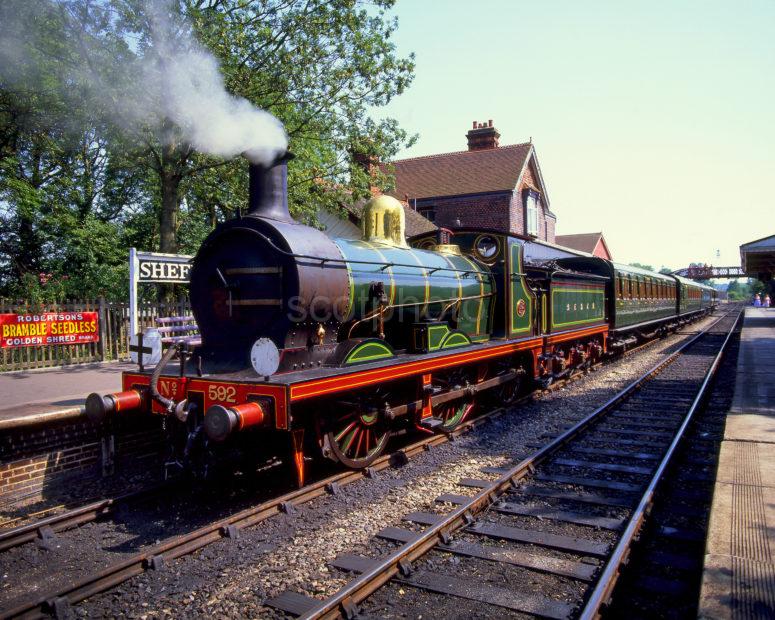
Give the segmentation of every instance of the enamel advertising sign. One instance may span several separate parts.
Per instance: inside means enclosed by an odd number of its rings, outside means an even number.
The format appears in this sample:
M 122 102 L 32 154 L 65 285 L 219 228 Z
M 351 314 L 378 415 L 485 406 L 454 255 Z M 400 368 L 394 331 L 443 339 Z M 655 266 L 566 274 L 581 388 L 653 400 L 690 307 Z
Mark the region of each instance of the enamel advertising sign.
M 9 348 L 31 346 L 62 345 L 82 344 L 99 341 L 99 320 L 97 311 L 66 311 L 25 314 L 0 314 L 0 348 Z

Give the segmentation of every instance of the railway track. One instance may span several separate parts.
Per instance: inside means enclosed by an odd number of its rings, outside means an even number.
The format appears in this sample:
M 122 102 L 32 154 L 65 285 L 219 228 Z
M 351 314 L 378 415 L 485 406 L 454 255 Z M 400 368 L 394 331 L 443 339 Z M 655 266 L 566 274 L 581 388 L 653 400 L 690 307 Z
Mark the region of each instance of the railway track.
M 118 585 L 146 571 L 159 569 L 168 562 L 192 553 L 218 540 L 237 537 L 242 529 L 253 526 L 280 513 L 293 513 L 296 507 L 320 496 L 337 493 L 341 487 L 366 477 L 372 477 L 386 468 L 402 464 L 417 454 L 454 439 L 502 413 L 504 409 L 495 409 L 465 423 L 447 435 L 433 435 L 379 458 L 367 469 L 340 472 L 299 489 L 261 503 L 209 524 L 184 535 L 173 537 L 88 576 L 56 589 L 38 593 L 5 609 L 0 609 L 0 619 L 19 617 L 43 617 L 47 615 L 64 616 L 71 605 Z M 119 503 L 113 500 L 104 500 L 43 520 L 49 523 L 41 527 L 58 527 L 60 531 L 99 518 Z M 1 549 L 8 549 L 38 538 L 50 538 L 50 534 L 39 532 L 41 523 L 34 523 L 5 533 L 0 539 Z
M 0 618 L 23 616 L 63 615 L 71 605 L 104 591 L 148 570 L 160 568 L 165 564 L 224 538 L 236 537 L 241 529 L 253 526 L 279 513 L 293 512 L 295 507 L 321 496 L 337 493 L 340 487 L 365 477 L 369 477 L 386 468 L 403 463 L 417 454 L 455 438 L 503 412 L 503 409 L 495 409 L 467 422 L 449 435 L 432 435 L 382 457 L 366 470 L 341 472 L 214 522 L 184 535 L 173 537 L 93 574 L 58 588 L 31 596 L 8 609 L 0 610 Z M 116 498 L 102 500 L 7 531 L 0 534 L 0 550 L 6 550 L 36 539 L 46 540 L 55 534 L 91 521 L 110 517 L 117 507 L 136 500 L 146 499 L 150 494 L 162 492 L 158 487 Z M 544 391 L 559 389 L 583 375 L 579 373 L 557 382 Z M 659 341 L 652 341 L 630 350 L 627 354 L 635 353 Z M 533 393 L 524 396 L 521 401 L 534 397 Z
M 93 500 L 76 507 L 67 509 L 59 513 L 32 520 L 19 526 L 0 529 L 0 553 L 28 543 L 39 540 L 44 541 L 52 539 L 55 534 L 96 521 L 111 518 L 119 508 L 141 501 L 145 501 L 161 495 L 170 488 L 170 484 L 165 483 L 112 497 Z M 310 488 L 334 483 L 341 485 L 359 479 L 416 453 L 421 449 L 446 442 L 449 438 L 445 435 L 438 435 L 433 438 L 425 438 L 416 443 L 401 448 L 383 457 L 371 468 L 365 472 L 350 472 L 351 476 L 342 479 L 336 474 L 310 485 Z M 588 371 L 575 373 L 551 385 L 547 388 L 529 393 L 514 402 L 511 406 L 516 406 L 537 395 L 557 390 L 585 376 Z M 498 415 L 504 410 L 497 408 L 478 415 L 475 419 L 468 421 L 451 434 L 454 438 L 480 424 L 491 415 Z M 651 340 L 627 350 L 615 360 L 635 354 L 652 346 L 660 340 Z M 596 369 L 605 364 L 604 360 L 591 368 Z M 61 509 L 60 506 L 46 510 L 51 511 Z M 14 521 L 23 520 L 23 517 L 16 517 Z
M 723 439 L 727 412 L 731 407 L 736 381 L 735 369 L 740 337 L 739 327 L 733 336 L 712 391 L 705 406 L 701 409 L 688 429 L 686 438 L 670 466 L 670 472 L 658 490 L 650 517 L 639 539 L 633 548 L 630 560 L 614 591 L 610 608 L 611 617 L 646 618 L 678 618 L 697 617 L 705 553 L 705 540 L 713 497 L 715 473 L 718 463 L 720 443 Z
M 337 570 L 359 574 L 337 593 L 323 601 L 288 591 L 266 602 L 279 611 L 306 619 L 337 617 L 386 617 L 418 614 L 468 616 L 511 613 L 556 618 L 593 618 L 607 605 L 621 571 L 654 503 L 655 492 L 706 393 L 740 313 L 736 309 L 693 338 L 617 395 L 529 457 L 507 469 L 487 470 L 498 479 L 461 479 L 461 494 L 444 494 L 435 499 L 439 511 L 405 514 L 406 527 L 388 527 L 379 532 L 374 548 L 383 548 L 386 540 L 394 546 L 379 558 L 350 554 L 341 555 L 331 563 Z M 452 505 L 451 513 L 440 511 Z

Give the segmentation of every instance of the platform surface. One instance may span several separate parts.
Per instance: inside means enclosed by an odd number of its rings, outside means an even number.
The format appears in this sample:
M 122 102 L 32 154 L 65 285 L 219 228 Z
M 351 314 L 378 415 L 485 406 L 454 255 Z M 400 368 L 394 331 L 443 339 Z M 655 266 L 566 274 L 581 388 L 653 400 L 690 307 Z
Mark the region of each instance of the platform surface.
M 775 308 L 747 308 L 742 331 L 733 404 L 727 417 L 721 449 L 709 526 L 699 613 L 700 618 L 721 618 L 742 619 L 775 618 Z
M 41 371 L 4 373 L 0 374 L 0 428 L 18 424 L 23 420 L 37 420 L 71 416 L 77 413 L 83 404 L 87 395 L 92 392 L 110 392 L 121 391 L 121 371 L 136 369 L 136 365 L 131 363 L 111 362 L 112 363 L 75 365 L 64 368 Z

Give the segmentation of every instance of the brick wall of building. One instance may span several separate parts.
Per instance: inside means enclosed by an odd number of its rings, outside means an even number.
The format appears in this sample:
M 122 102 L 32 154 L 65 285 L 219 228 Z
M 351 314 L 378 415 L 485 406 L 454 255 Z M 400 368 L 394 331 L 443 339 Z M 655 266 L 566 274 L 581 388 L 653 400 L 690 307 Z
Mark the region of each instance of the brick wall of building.
M 546 240 L 551 243 L 555 243 L 555 237 L 556 219 L 552 217 L 545 217 L 546 235 Z
M 500 193 L 417 200 L 416 206 L 418 211 L 432 207 L 436 213 L 434 222 L 437 226 L 450 228 L 459 227 L 490 228 L 490 229 L 503 230 L 509 227 L 509 219 L 511 193 L 507 192 Z M 410 201 L 411 206 L 414 206 L 414 201 Z
M 540 192 L 540 188 L 536 180 L 534 175 L 532 166 L 528 165 L 525 170 L 523 174 L 520 189 L 529 188 Z
M 548 214 L 541 187 L 532 159 L 525 169 L 518 187 L 512 190 L 453 196 L 413 199 L 409 199 L 409 205 L 428 218 L 428 209 L 434 210 L 433 223 L 443 228 L 467 227 L 489 229 L 521 235 L 526 235 L 526 190 L 533 190 L 540 195 L 540 208 L 538 214 L 538 239 L 554 242 L 555 237 L 555 218 Z
M 511 231 L 520 234 L 526 234 L 525 215 L 525 190 L 530 189 L 540 193 L 540 186 L 536 178 L 532 165 L 528 165 L 525 170 L 520 183 L 514 195 L 511 206 L 511 220 L 512 224 Z M 543 196 L 541 193 L 540 206 L 538 217 L 538 239 L 545 240 L 554 243 L 555 235 L 555 229 L 556 219 L 546 214 L 546 207 Z

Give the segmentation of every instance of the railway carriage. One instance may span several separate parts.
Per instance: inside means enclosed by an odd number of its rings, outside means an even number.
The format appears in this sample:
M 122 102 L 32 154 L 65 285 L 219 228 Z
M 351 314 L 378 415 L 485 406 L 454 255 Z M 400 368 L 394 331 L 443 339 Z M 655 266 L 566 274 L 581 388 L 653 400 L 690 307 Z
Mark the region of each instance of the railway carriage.
M 304 480 L 305 461 L 315 453 L 354 468 L 366 467 L 384 451 L 392 435 L 408 431 L 449 432 L 463 422 L 483 398 L 493 395 L 500 403 L 511 403 L 525 386 L 547 383 L 600 360 L 609 347 L 627 346 L 628 339 L 652 329 L 657 333 L 709 309 L 714 302 L 707 287 L 613 263 L 529 239 L 487 230 L 444 230 L 405 241 L 402 205 L 386 195 L 372 199 L 363 211 L 363 240 L 334 240 L 292 219 L 287 209 L 286 160 L 281 158 L 271 168 L 250 167 L 250 210 L 245 216 L 220 224 L 203 243 L 192 264 L 190 289 L 192 308 L 201 333 L 201 347 L 170 347 L 154 368 L 124 373 L 122 393 L 88 396 L 86 414 L 97 423 L 113 415 L 143 411 L 167 417 L 172 462 L 188 470 L 205 471 L 214 459 L 235 455 L 250 467 L 271 454 L 290 455 L 300 485 Z

